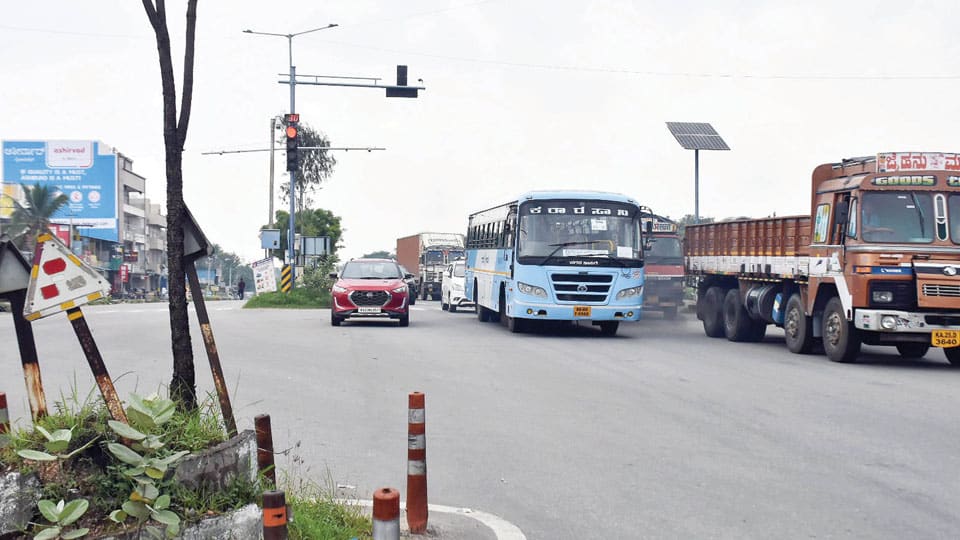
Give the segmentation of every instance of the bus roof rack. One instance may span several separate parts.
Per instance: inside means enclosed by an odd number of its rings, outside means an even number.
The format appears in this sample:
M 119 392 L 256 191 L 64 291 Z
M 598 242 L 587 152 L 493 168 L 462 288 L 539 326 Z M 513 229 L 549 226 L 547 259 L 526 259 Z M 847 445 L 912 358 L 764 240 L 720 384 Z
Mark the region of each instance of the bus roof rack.
M 835 169 L 839 168 L 842 169 L 848 166 L 855 165 L 862 165 L 876 161 L 876 156 L 862 156 L 864 157 L 843 158 L 840 163 L 833 164 L 833 168 Z

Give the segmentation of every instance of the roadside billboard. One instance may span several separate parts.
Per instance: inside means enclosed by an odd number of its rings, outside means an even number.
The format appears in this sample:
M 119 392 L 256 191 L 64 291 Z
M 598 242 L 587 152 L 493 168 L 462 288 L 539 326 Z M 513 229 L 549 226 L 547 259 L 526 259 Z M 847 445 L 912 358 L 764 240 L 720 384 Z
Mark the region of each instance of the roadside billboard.
M 118 242 L 117 158 L 114 149 L 98 141 L 55 140 L 51 141 L 2 141 L 2 192 L 16 192 L 19 197 L 23 196 L 21 186 L 47 186 L 66 195 L 69 200 L 50 220 L 54 223 L 82 225 L 82 235 Z
M 274 258 L 270 257 L 265 259 L 254 262 L 251 265 L 254 274 L 255 290 L 257 294 L 268 292 L 275 292 L 277 288 L 276 271 L 274 265 Z

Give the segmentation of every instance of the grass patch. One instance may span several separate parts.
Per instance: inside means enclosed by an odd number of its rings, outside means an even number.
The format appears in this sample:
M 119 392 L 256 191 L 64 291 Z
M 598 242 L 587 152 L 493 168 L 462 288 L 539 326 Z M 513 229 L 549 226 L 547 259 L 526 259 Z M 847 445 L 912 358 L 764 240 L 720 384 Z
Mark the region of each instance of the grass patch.
M 289 540 L 348 540 L 352 539 L 365 540 L 372 539 L 372 521 L 366 514 L 365 510 L 357 505 L 343 504 L 336 499 L 336 484 L 328 471 L 324 484 L 310 480 L 307 473 L 299 472 L 281 471 L 279 484 L 286 494 L 286 502 L 292 507 L 292 518 L 288 523 Z M 302 467 L 302 461 L 297 456 L 293 460 L 295 468 Z
M 296 309 L 310 309 L 329 308 L 331 304 L 330 291 L 301 287 L 293 288 L 289 293 L 277 292 L 270 292 L 258 294 L 245 303 L 244 308 L 273 308 Z

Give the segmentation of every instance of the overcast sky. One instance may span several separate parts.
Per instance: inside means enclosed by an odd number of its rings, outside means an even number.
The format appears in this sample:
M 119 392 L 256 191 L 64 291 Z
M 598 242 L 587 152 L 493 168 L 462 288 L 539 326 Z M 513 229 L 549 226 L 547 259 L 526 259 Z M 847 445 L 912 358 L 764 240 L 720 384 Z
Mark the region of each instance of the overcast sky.
M 289 69 L 287 38 L 243 34 L 243 29 L 286 34 L 336 23 L 340 26 L 293 38 L 293 60 L 300 74 L 394 78 L 397 64 L 408 64 L 411 84 L 421 77 L 427 89 L 418 99 L 386 99 L 380 90 L 298 85 L 295 105 L 303 121 L 329 135 L 334 146 L 381 146 L 387 151 L 337 153 L 338 166 L 314 204 L 341 216 L 345 228 L 343 258 L 395 248 L 395 238 L 422 231 L 464 232 L 469 213 L 499 204 L 526 190 L 556 188 L 601 189 L 629 194 L 659 213 L 677 218 L 694 210 L 693 152 L 682 149 L 665 128 L 666 121 L 710 122 L 733 150 L 701 153 L 700 214 L 712 217 L 784 215 L 809 212 L 809 176 L 817 164 L 884 151 L 957 151 L 960 40 L 955 37 L 960 1 L 688 1 L 356 0 L 275 2 L 223 0 L 199 2 L 194 97 L 184 162 L 184 197 L 209 238 L 248 262 L 262 258 L 257 232 L 268 220 L 269 153 L 203 155 L 207 151 L 269 148 L 269 118 L 289 111 L 289 87 L 276 82 Z M 140 1 L 85 2 L 79 1 L 4 2 L 0 31 L 0 140 L 101 140 L 134 160 L 134 170 L 147 178 L 147 196 L 161 203 L 165 198 L 160 79 L 155 39 Z M 168 5 L 179 93 L 185 2 L 171 0 Z M 276 183 L 287 182 L 283 153 L 276 154 Z

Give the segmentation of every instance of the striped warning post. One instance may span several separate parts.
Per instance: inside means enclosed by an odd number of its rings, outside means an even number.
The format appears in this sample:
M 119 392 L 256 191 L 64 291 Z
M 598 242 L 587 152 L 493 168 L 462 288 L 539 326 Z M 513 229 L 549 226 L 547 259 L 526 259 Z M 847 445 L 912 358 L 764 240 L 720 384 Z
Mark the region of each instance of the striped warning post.
M 285 496 L 285 491 L 267 491 L 263 493 L 263 540 L 286 540 L 288 536 L 287 524 L 288 520 Z
M 292 265 L 285 265 L 281 271 L 281 276 L 280 287 L 282 292 L 289 292 L 292 288 Z
M 425 394 L 418 392 L 409 393 L 408 434 L 408 468 L 406 510 L 408 529 L 413 533 L 422 533 L 426 531 L 428 517 L 427 476 L 425 440 Z
M 4 392 L 0 392 L 0 448 L 4 447 L 8 444 L 9 438 L 8 434 L 10 429 L 6 394 Z
M 400 496 L 398 490 L 389 487 L 379 489 L 374 492 L 373 499 L 373 528 L 372 530 L 373 540 L 398 540 L 400 537 L 400 525 L 399 521 L 400 509 Z

